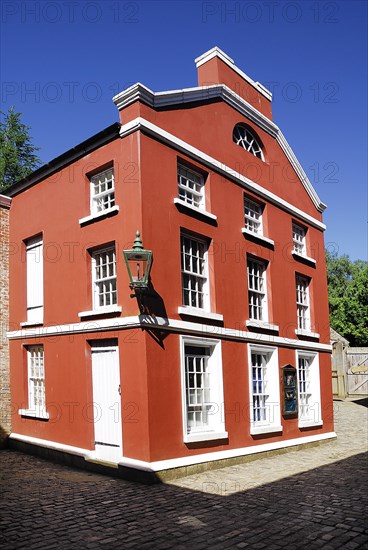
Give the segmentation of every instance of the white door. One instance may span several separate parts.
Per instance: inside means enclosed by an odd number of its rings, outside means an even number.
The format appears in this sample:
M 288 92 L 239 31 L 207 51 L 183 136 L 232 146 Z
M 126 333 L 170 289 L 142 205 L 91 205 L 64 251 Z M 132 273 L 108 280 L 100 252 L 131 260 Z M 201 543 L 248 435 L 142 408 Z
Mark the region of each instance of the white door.
M 93 390 L 94 422 L 95 442 L 96 458 L 112 462 L 117 462 L 122 456 L 122 434 L 121 411 L 119 359 L 117 346 L 112 346 L 99 341 L 96 346 L 92 346 L 92 374 Z

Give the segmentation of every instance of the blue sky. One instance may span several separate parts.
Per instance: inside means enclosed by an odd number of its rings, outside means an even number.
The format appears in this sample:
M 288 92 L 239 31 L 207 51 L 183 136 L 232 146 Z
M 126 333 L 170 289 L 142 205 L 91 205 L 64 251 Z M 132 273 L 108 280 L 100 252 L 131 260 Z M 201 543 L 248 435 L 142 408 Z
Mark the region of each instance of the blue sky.
M 367 53 L 367 3 L 363 1 L 290 1 L 286 0 L 218 1 L 73 1 L 3 1 L 1 5 L 1 110 L 5 110 L 12 105 L 23 114 L 22 120 L 30 126 L 34 144 L 40 147 L 40 158 L 46 162 L 118 120 L 118 113 L 110 97 L 138 80 L 156 91 L 196 86 L 197 82 L 194 59 L 216 45 L 225 51 L 246 74 L 270 88 L 273 93 L 273 115 L 322 200 L 329 206 L 323 217 L 327 227 L 325 238 L 327 248 L 340 254 L 347 253 L 353 259 L 367 259 Z

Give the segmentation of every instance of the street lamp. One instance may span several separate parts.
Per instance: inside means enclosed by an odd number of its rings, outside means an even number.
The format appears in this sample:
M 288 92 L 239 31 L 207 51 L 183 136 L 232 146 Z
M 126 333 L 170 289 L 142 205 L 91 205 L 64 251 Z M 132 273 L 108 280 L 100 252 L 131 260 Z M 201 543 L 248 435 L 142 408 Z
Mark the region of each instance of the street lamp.
M 144 249 L 139 230 L 136 233 L 136 237 L 133 244 L 133 249 L 123 250 L 124 259 L 127 267 L 130 283 L 129 287 L 139 292 L 145 291 L 148 287 L 149 277 L 152 261 L 152 251 Z

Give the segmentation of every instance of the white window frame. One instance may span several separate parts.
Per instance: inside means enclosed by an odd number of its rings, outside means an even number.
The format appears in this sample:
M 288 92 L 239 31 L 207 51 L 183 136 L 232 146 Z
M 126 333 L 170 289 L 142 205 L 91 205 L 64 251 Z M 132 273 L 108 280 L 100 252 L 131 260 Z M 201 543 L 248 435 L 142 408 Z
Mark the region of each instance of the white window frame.
M 297 318 L 297 331 L 301 331 L 310 332 L 311 328 L 310 311 L 310 294 L 309 290 L 310 280 L 308 277 L 298 274 L 296 274 L 296 296 Z
M 319 357 L 318 353 L 302 351 L 297 350 L 296 355 L 298 390 L 298 424 L 300 428 L 316 426 L 323 426 L 321 411 L 320 374 L 319 373 Z
M 206 240 L 195 237 L 182 232 L 180 236 L 181 260 L 181 275 L 182 297 L 183 308 L 179 309 L 196 312 L 210 312 L 209 278 L 208 259 L 208 243 Z M 193 270 L 193 264 L 190 269 L 184 269 L 184 246 L 183 241 L 184 239 L 188 240 L 192 243 L 199 245 L 199 252 L 201 247 L 203 251 L 203 260 L 193 254 L 190 254 L 191 260 L 191 264 L 195 263 L 192 259 L 197 259 L 198 267 L 201 261 L 203 261 L 203 270 L 197 271 Z M 201 284 L 203 285 L 201 290 L 190 289 L 188 303 L 186 303 L 185 297 L 184 278 L 187 277 L 197 286 Z M 193 293 L 196 302 L 193 304 L 191 297 Z M 202 293 L 202 300 L 199 298 Z M 191 243 L 190 249 L 192 250 L 192 245 Z
M 115 246 L 109 246 L 97 250 L 92 253 L 92 281 L 93 303 L 93 311 L 115 309 L 117 305 L 117 283 L 116 260 L 116 255 Z M 97 270 L 97 258 L 104 255 L 106 256 L 111 253 L 113 254 L 113 261 L 107 265 L 113 265 L 113 274 L 102 277 L 98 277 Z M 111 299 L 109 304 L 104 303 L 100 304 L 100 285 L 110 285 L 110 289 L 101 295 L 105 297 L 103 301 L 109 301 L 105 298 L 109 295 L 111 298 L 115 292 L 115 302 Z M 115 280 L 115 290 L 111 289 L 111 285 Z
M 258 140 L 252 131 L 248 128 L 240 124 L 236 124 L 233 130 L 233 141 L 238 145 L 258 158 L 264 161 L 264 156 L 262 148 Z
M 27 321 L 21 324 L 22 326 L 42 324 L 44 316 L 44 302 L 43 275 L 44 269 L 43 262 L 43 238 L 41 234 L 26 241 L 26 259 L 27 281 Z
M 279 372 L 278 361 L 278 349 L 266 346 L 248 345 L 248 363 L 250 399 L 250 431 L 251 435 L 256 435 L 266 433 L 271 433 L 282 432 L 281 417 Z M 260 418 L 257 418 L 257 409 L 256 405 L 262 405 L 265 414 Z M 255 369 L 257 369 L 257 375 L 255 378 L 261 382 L 257 387 L 253 380 Z M 253 361 L 253 355 L 263 358 L 261 361 Z M 259 377 L 259 370 L 262 370 L 262 375 Z
M 182 390 L 183 439 L 185 443 L 222 439 L 228 438 L 228 434 L 225 429 L 224 414 L 222 360 L 221 341 L 217 340 L 180 336 L 181 360 Z M 189 425 L 188 414 L 189 405 L 188 404 L 188 389 L 187 384 L 189 377 L 187 372 L 188 358 L 191 354 L 186 354 L 186 346 L 200 349 L 203 348 L 207 349 L 209 353 L 206 357 L 207 372 L 209 381 L 207 398 L 204 394 L 204 388 L 197 388 L 193 387 L 192 396 L 199 396 L 203 395 L 204 397 L 202 404 L 207 413 L 207 423 L 197 427 Z M 203 358 L 204 356 L 199 354 L 197 358 Z M 205 414 L 205 412 L 196 410 L 196 412 Z M 196 407 L 194 403 L 191 407 Z M 193 391 L 197 389 L 198 392 Z
M 193 208 L 196 208 L 201 210 L 205 210 L 205 194 L 204 179 L 203 175 L 190 168 L 186 167 L 184 164 L 178 163 L 177 168 L 178 190 L 178 199 Z
M 263 214 L 263 205 L 244 195 L 244 217 L 245 229 L 250 232 L 256 235 L 263 236 L 263 220 L 262 222 Z
M 249 320 L 260 323 L 268 322 L 268 312 L 267 289 L 267 278 L 266 273 L 268 265 L 267 261 L 249 256 L 247 256 L 247 270 L 248 292 L 249 313 L 248 311 Z M 263 290 L 258 289 L 252 284 L 252 280 L 250 274 L 250 262 L 255 265 L 262 266 L 262 273 L 260 278 L 258 275 L 258 279 L 262 282 Z M 255 309 L 260 308 L 260 317 L 254 316 Z M 253 304 L 254 300 L 255 297 L 260 303 L 259 305 Z M 253 283 L 255 279 L 253 275 Z
M 28 409 L 19 409 L 18 413 L 23 416 L 27 416 L 35 418 L 45 419 L 49 418 L 46 408 L 45 372 L 44 357 L 44 349 L 43 345 L 33 345 L 27 347 L 27 371 L 28 393 Z
M 115 208 L 115 195 L 114 172 L 114 168 L 112 167 L 90 177 L 90 208 L 92 216 L 97 216 L 108 212 Z M 106 189 L 101 189 L 104 185 Z M 111 184 L 110 188 L 107 187 Z
M 294 222 L 292 223 L 293 243 L 293 253 L 302 256 L 307 256 L 306 249 L 306 234 L 307 232 L 305 228 Z

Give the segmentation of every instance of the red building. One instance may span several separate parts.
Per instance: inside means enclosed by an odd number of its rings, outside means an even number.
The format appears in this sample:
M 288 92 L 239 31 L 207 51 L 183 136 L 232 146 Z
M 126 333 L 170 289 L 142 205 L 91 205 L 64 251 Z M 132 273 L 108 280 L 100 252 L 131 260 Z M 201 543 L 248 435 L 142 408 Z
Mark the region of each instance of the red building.
M 183 474 L 181 468 L 240 456 L 333 438 L 330 342 L 322 214 L 324 207 L 279 128 L 272 121 L 270 91 L 244 74 L 227 55 L 216 47 L 197 59 L 198 88 L 155 93 L 138 83 L 113 98 L 120 114 L 120 124 L 116 123 L 47 164 L 11 188 L 10 330 L 12 409 L 11 445 L 80 456 L 80 460 L 118 462 L 124 473 L 144 470 L 162 477 Z M 150 286 L 140 302 L 131 292 L 122 250 L 129 249 L 139 228 L 145 248 L 153 251 Z

